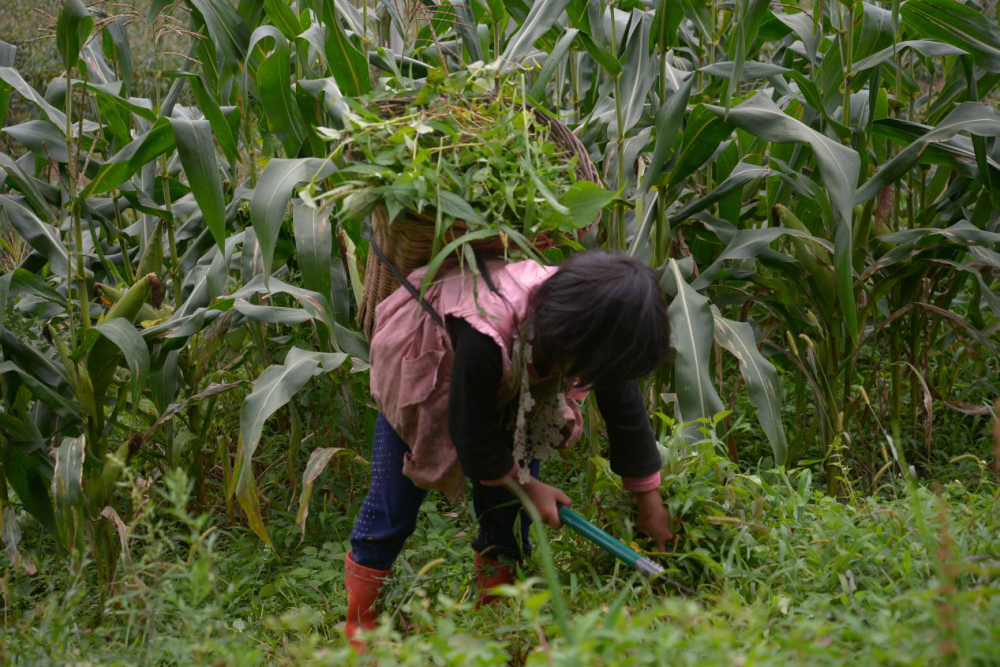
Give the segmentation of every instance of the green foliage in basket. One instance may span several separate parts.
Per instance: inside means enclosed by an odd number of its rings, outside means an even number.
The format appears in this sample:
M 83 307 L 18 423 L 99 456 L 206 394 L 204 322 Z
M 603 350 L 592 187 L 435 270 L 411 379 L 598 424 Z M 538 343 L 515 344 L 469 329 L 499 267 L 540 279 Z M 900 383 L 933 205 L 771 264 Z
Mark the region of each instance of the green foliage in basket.
M 538 119 L 540 112 L 527 104 L 522 81 L 480 69 L 449 74 L 437 69 L 419 91 L 374 93 L 358 99 L 345 100 L 349 106 L 342 129 L 319 129 L 331 146 L 329 157 L 338 167 L 332 188 L 320 194 L 318 184 L 310 185 L 302 194 L 311 205 L 337 208 L 341 219 L 360 220 L 380 204 L 386 208 L 390 223 L 402 215 L 421 217 L 436 228 L 432 267 L 469 242 L 499 237 L 506 247 L 509 240 L 530 254 L 532 241 L 542 235 L 570 243 L 580 229 L 589 225 L 616 196 L 596 184 L 577 179 L 574 170 L 578 159 L 552 140 L 548 125 Z M 392 104 L 394 113 L 378 112 Z M 462 230 L 451 229 L 458 220 Z

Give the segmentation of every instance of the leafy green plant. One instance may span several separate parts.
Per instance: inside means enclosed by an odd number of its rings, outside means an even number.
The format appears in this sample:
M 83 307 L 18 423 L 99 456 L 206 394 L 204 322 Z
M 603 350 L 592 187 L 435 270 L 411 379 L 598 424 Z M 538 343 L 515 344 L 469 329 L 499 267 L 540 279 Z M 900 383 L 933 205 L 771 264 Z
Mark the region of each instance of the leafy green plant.
M 614 196 L 592 182 L 577 180 L 574 171 L 578 158 L 551 140 L 550 126 L 536 120 L 537 112 L 518 91 L 518 82 L 504 77 L 495 79 L 487 72 L 475 70 L 439 83 L 430 78 L 404 108 L 391 108 L 406 91 L 384 91 L 348 101 L 352 110 L 344 116 L 345 128 L 318 130 L 333 144 L 330 160 L 337 166 L 333 189 L 310 188 L 309 205 L 322 208 L 337 206 L 337 216 L 344 222 L 362 221 L 377 205 L 385 208 L 390 226 L 403 212 L 434 227 L 434 242 L 425 284 L 432 280 L 443 259 L 469 242 L 503 238 L 504 247 L 511 243 L 529 252 L 536 237 L 571 237 L 593 222 Z M 378 109 L 381 102 L 390 107 L 386 118 L 368 109 Z M 457 220 L 468 232 L 455 232 L 452 228 Z

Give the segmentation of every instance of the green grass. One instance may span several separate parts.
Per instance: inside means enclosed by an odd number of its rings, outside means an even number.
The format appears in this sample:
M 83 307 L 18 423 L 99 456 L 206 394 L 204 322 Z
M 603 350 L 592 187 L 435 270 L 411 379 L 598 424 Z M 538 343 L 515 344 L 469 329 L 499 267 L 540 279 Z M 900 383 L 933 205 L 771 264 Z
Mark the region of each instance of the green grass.
M 425 502 L 418 530 L 397 565 L 384 597 L 386 625 L 371 639 L 371 653 L 362 661 L 343 642 L 342 566 L 354 508 L 338 499 L 350 484 L 348 468 L 321 476 L 303 545 L 279 482 L 266 489 L 273 511 L 267 522 L 281 558 L 269 551 L 244 527 L 230 525 L 221 506 L 193 516 L 186 477 L 180 472 L 153 486 L 152 499 L 129 525 L 131 558 L 104 601 L 86 571 L 74 578 L 52 555 L 54 545 L 35 530 L 24 541 L 46 575 L 32 578 L 9 572 L 3 578 L 5 664 L 211 665 L 302 664 L 582 665 L 751 665 L 882 664 L 886 665 L 995 664 L 1000 630 L 1000 513 L 995 485 L 980 467 L 963 482 L 909 487 L 895 469 L 877 496 L 836 501 L 819 491 L 810 472 L 743 474 L 721 456 L 721 442 L 705 441 L 691 452 L 674 438 L 665 443 L 665 494 L 685 524 L 675 550 L 661 559 L 676 584 L 651 587 L 566 531 L 549 535 L 560 588 L 571 609 L 568 637 L 553 617 L 552 592 L 543 584 L 538 549 L 518 584 L 503 591 L 510 598 L 495 608 L 475 611 L 470 541 L 475 529 L 470 507 L 450 507 L 433 495 Z M 576 506 L 584 515 L 629 539 L 629 502 L 599 458 L 591 497 Z M 551 463 L 543 472 L 577 498 L 587 498 L 586 456 L 581 449 L 567 461 Z M 132 483 L 133 503 L 141 508 L 143 491 Z

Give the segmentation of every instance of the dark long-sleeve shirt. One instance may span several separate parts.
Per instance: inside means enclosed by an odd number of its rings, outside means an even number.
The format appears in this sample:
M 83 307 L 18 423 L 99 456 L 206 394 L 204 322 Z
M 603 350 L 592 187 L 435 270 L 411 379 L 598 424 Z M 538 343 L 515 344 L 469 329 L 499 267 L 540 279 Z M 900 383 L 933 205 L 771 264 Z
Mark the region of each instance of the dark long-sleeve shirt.
M 494 340 L 475 329 L 464 320 L 449 318 L 448 328 L 454 351 L 448 411 L 448 428 L 464 472 L 469 478 L 482 481 L 497 480 L 508 475 L 515 465 L 513 454 L 513 431 L 505 425 L 512 423 L 510 411 L 517 411 L 516 402 L 501 407 L 497 401 L 503 374 L 501 350 Z M 633 483 L 630 490 L 638 491 L 657 486 L 661 460 L 637 381 L 631 381 L 616 387 L 598 387 L 594 389 L 599 409 L 606 422 L 610 447 L 610 464 L 612 471 Z

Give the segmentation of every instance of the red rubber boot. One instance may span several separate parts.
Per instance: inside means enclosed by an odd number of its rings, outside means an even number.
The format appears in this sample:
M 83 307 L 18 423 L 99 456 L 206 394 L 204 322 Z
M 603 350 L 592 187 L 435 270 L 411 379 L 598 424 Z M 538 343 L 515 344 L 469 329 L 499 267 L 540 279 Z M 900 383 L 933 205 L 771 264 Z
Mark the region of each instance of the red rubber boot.
M 353 639 L 359 630 L 371 630 L 377 626 L 378 611 L 376 601 L 380 590 L 390 571 L 364 567 L 354 562 L 349 551 L 345 560 L 345 586 L 348 602 L 348 607 L 345 633 L 352 646 L 360 653 L 364 652 L 365 642 Z
M 476 574 L 476 583 L 478 594 L 476 609 L 480 608 L 486 605 L 492 604 L 499 599 L 499 596 L 489 594 L 489 590 L 497 586 L 505 584 L 513 584 L 515 580 L 513 572 L 511 568 L 492 558 L 474 552 L 474 562 Z

